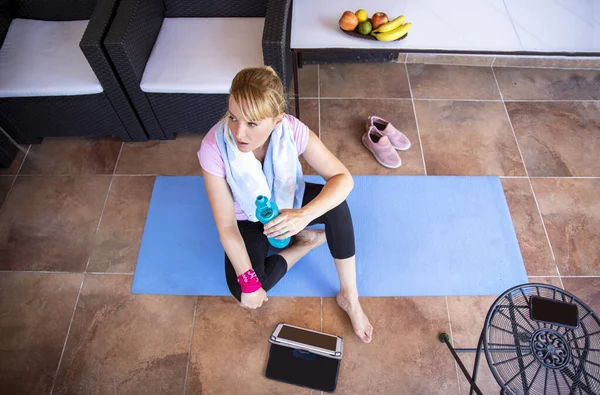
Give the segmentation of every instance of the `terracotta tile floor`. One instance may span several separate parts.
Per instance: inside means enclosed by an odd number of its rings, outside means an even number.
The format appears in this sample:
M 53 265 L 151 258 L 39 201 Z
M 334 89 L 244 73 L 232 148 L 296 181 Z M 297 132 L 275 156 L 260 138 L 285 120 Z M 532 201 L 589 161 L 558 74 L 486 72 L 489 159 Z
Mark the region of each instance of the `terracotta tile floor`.
M 365 346 L 356 341 L 347 318 L 330 298 L 271 298 L 264 308 L 254 312 L 242 310 L 231 298 L 130 295 L 130 288 L 154 175 L 201 175 L 195 154 L 203 136 L 183 135 L 173 141 L 122 144 L 114 140 L 50 139 L 19 156 L 11 169 L 0 171 L 0 394 L 236 394 L 311 394 L 308 390 L 266 380 L 263 376 L 268 348 L 266 338 L 276 323 L 281 321 L 340 334 L 346 338 L 345 356 L 339 378 L 338 394 L 467 394 L 467 385 L 448 352 L 436 339 L 438 331 L 449 331 L 458 347 L 474 347 L 486 312 L 494 297 L 455 297 L 365 298 L 364 307 L 375 327 L 374 343 Z M 600 108 L 599 71 L 475 67 L 409 64 L 307 66 L 300 70 L 301 118 L 355 174 L 468 175 L 497 175 L 501 178 L 530 281 L 563 286 L 600 311 Z M 365 115 L 376 113 L 389 119 L 410 137 L 414 146 L 402 154 L 403 166 L 394 172 L 380 167 L 359 142 Z M 480 380 L 485 393 L 495 393 L 498 387 L 486 368 Z M 465 362 L 471 366 L 474 357 L 465 354 Z

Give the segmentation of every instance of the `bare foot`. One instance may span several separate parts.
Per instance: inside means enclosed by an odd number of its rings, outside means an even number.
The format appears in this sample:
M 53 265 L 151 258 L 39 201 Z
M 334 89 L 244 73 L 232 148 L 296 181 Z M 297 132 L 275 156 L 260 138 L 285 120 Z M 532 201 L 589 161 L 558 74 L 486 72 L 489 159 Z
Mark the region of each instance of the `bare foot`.
M 297 242 L 307 245 L 314 245 L 314 249 L 315 248 L 321 245 L 326 242 L 326 238 L 325 231 L 321 229 L 321 230 L 304 229 L 297 234 L 296 237 Z
M 304 229 L 296 235 L 294 244 L 278 253 L 287 261 L 287 270 L 290 270 L 294 265 L 298 261 L 312 250 L 316 248 L 325 242 L 326 238 L 324 230 L 310 230 Z
M 373 328 L 363 310 L 357 297 L 348 297 L 341 292 L 336 295 L 336 300 L 338 304 L 349 316 L 355 333 L 364 343 L 370 343 L 373 335 Z

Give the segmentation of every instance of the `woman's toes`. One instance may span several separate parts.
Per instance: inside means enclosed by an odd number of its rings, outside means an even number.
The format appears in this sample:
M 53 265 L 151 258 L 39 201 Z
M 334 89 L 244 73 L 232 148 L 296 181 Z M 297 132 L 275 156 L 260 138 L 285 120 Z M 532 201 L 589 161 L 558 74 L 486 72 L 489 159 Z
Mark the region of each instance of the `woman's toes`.
M 366 343 L 370 343 L 372 338 L 371 337 L 366 331 L 357 331 L 356 334 L 360 339 L 362 342 Z
M 370 343 L 372 340 L 373 331 L 373 327 L 369 324 L 368 325 L 364 330 L 360 330 L 355 332 L 357 335 L 361 340 L 362 341 L 366 343 Z
M 372 341 L 373 335 L 373 327 L 369 324 L 368 328 L 366 332 L 367 335 L 370 343 L 371 339 Z

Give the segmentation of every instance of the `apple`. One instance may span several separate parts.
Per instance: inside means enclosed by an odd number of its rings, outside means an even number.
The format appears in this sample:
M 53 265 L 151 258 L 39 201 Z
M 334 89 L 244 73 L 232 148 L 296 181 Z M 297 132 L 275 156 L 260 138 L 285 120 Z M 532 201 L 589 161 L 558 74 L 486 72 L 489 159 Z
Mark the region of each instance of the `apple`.
M 378 28 L 382 25 L 388 22 L 388 17 L 385 13 L 381 12 L 376 12 L 378 13 L 373 14 L 371 18 L 371 22 L 373 29 L 377 29 Z
M 339 24 L 340 28 L 346 31 L 352 31 L 358 26 L 359 22 L 359 20 L 355 13 L 351 11 L 345 11 L 339 21 Z

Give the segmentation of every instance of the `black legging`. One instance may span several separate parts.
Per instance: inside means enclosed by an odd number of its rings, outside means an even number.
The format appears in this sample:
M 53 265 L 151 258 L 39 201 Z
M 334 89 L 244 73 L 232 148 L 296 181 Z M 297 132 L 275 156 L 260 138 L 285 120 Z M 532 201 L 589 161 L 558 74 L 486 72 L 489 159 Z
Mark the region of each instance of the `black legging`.
M 269 243 L 267 238 L 264 234 L 264 226 L 261 222 L 238 221 L 238 226 L 246 247 L 253 268 L 262 284 L 263 288 L 267 291 L 274 287 L 277 283 L 287 272 L 287 262 L 282 256 L 278 254 L 267 257 L 269 249 Z M 324 224 L 328 246 L 332 256 L 337 259 L 346 259 L 355 255 L 355 243 L 353 226 L 350 211 L 345 201 L 309 224 Z M 237 281 L 237 275 L 229 258 L 225 254 L 225 271 L 227 283 L 230 291 L 236 299 L 241 300 L 241 288 Z M 323 185 L 307 183 L 303 199 L 303 207 L 311 201 L 321 192 Z

